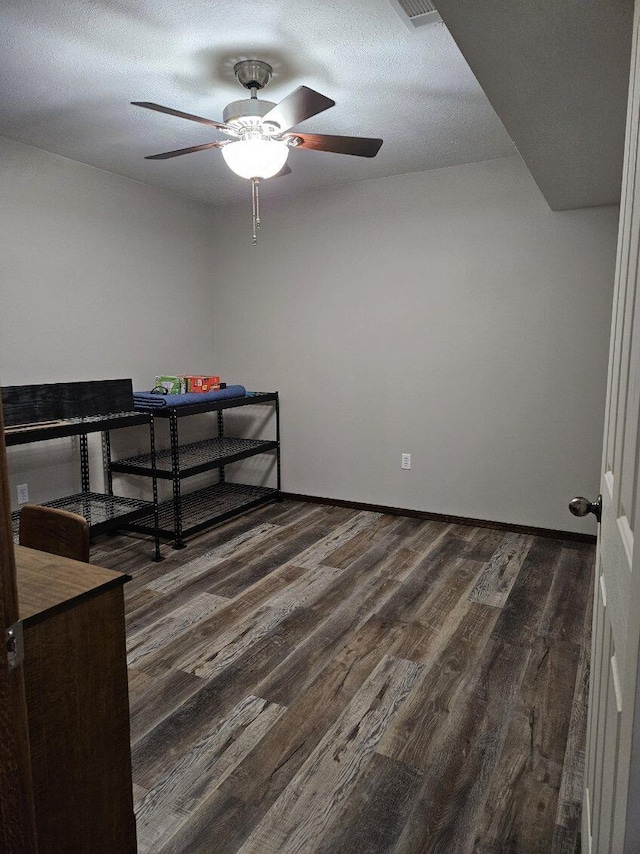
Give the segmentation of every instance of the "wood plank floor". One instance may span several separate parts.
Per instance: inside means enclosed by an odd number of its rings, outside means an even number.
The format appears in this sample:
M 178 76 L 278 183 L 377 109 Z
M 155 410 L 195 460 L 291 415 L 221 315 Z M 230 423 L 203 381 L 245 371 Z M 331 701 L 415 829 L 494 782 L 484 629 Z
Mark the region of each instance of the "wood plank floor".
M 131 573 L 133 579 L 126 587 L 134 791 L 140 852 L 279 854 L 322 852 L 438 852 L 490 854 L 505 852 L 568 854 L 579 851 L 580 799 L 586 717 L 593 545 L 298 502 L 269 505 L 192 539 L 184 552 L 165 547 L 166 561 L 153 564 L 149 541 L 127 536 L 98 538 L 92 549 L 92 561 Z

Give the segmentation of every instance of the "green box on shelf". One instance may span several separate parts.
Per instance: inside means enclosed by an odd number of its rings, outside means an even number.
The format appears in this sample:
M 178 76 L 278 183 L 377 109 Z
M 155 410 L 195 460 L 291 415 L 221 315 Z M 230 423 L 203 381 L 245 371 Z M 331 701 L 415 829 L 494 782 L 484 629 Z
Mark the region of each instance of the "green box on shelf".
M 155 381 L 155 387 L 160 386 L 166 389 L 168 394 L 184 394 L 186 391 L 186 381 L 184 377 L 174 376 L 156 376 Z

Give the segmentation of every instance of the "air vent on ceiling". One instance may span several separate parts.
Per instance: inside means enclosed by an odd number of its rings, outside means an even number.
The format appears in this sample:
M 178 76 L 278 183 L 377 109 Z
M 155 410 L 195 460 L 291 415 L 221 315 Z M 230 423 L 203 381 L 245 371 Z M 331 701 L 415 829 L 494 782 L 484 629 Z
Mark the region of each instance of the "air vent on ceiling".
M 442 20 L 434 4 L 431 0 L 390 0 L 391 4 L 396 10 L 407 26 L 411 29 L 419 28 L 423 26 L 441 22 Z

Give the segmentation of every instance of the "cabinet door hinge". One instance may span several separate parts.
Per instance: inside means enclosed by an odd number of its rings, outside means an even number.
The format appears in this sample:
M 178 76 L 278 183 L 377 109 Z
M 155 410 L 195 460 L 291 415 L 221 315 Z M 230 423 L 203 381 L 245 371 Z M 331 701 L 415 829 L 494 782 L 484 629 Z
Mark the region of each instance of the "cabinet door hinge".
M 20 620 L 15 623 L 6 629 L 5 635 L 6 647 L 9 669 L 12 670 L 22 665 L 24 658 L 23 624 Z

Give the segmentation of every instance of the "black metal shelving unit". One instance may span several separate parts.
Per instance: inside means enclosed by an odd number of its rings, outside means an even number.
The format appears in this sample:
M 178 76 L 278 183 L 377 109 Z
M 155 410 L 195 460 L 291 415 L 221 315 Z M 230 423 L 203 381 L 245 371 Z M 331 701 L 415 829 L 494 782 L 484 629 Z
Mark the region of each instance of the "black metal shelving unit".
M 150 459 L 155 460 L 155 441 L 152 420 L 148 413 L 133 411 L 95 416 L 62 419 L 45 423 L 5 428 L 5 441 L 7 446 L 16 446 L 66 437 L 79 436 L 80 446 L 81 492 L 44 502 L 44 506 L 61 509 L 83 515 L 88 522 L 91 536 L 126 527 L 137 520 L 157 514 L 157 501 L 152 502 L 114 495 L 112 482 L 109 475 L 108 494 L 91 491 L 88 443 L 88 433 L 100 432 L 107 437 L 110 430 L 149 423 L 150 433 Z M 155 559 L 160 559 L 159 536 L 155 533 Z M 19 510 L 12 513 L 12 521 L 16 527 L 19 520 Z M 154 499 L 157 494 L 154 485 Z
M 152 431 L 155 418 L 169 419 L 170 448 L 155 452 L 155 463 L 149 453 L 111 462 L 108 435 L 105 445 L 109 475 L 109 489 L 112 489 L 110 473 L 124 473 L 172 481 L 172 499 L 157 506 L 157 522 L 155 526 L 150 514 L 129 525 L 130 530 L 142 533 L 154 533 L 174 541 L 174 548 L 185 547 L 184 538 L 212 525 L 271 500 L 279 499 L 281 490 L 279 397 L 277 391 L 191 405 L 147 410 L 150 417 Z M 224 410 L 256 405 L 272 405 L 275 410 L 275 439 L 251 439 L 224 436 Z M 275 452 L 277 483 L 275 488 L 227 482 L 225 470 L 227 466 L 244 459 L 267 452 Z M 179 437 L 179 423 L 181 418 L 213 412 L 217 413 L 217 435 L 209 439 L 180 446 Z M 219 472 L 218 482 L 204 488 L 182 494 L 181 480 L 215 469 Z

